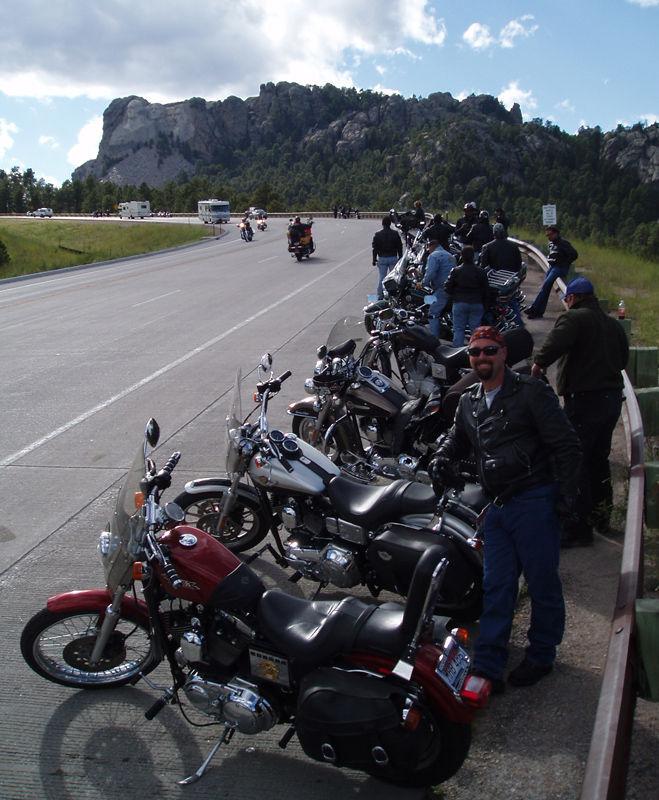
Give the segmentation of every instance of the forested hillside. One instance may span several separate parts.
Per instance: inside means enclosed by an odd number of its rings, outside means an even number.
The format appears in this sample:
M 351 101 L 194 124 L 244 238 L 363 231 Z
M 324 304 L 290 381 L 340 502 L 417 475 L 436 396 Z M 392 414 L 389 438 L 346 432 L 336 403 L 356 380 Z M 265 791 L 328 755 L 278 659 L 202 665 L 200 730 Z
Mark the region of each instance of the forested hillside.
M 147 198 L 155 209 L 164 207 L 176 212 L 195 212 L 197 200 L 209 197 L 228 199 L 235 212 L 256 204 L 270 211 L 327 210 L 340 201 L 366 211 L 408 207 L 418 198 L 429 213 L 455 208 L 470 200 L 491 211 L 503 204 L 515 224 L 531 228 L 540 224 L 542 204 L 557 204 L 560 225 L 571 235 L 632 249 L 641 255 L 659 260 L 659 127 L 638 125 L 605 133 L 595 127 L 571 136 L 543 119 L 524 123 L 518 107 L 506 110 L 495 97 L 474 95 L 459 102 L 446 93 L 408 99 L 333 87 L 303 87 L 296 84 L 264 84 L 258 97 L 209 103 L 199 98 L 162 106 L 134 97 L 115 100 L 105 112 L 103 137 L 98 158 L 82 166 L 60 189 L 48 186 L 30 171 L 0 172 L 0 213 L 24 213 L 29 207 L 52 206 L 56 213 L 113 210 L 118 201 Z

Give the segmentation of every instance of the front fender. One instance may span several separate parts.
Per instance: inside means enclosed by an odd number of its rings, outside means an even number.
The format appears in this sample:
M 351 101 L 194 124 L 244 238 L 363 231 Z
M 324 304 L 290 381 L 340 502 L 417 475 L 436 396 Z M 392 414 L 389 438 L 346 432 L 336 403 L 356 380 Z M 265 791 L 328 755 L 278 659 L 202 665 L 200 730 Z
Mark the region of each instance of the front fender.
M 63 593 L 52 596 L 47 601 L 47 609 L 54 613 L 68 612 L 78 610 L 95 610 L 102 614 L 112 602 L 112 598 L 107 590 L 82 590 Z M 149 616 L 146 604 L 143 600 L 130 597 L 124 597 L 121 604 L 121 611 L 133 615 L 137 614 L 138 618 L 148 624 Z
M 315 407 L 316 398 L 310 396 L 289 404 L 287 411 L 288 414 L 293 416 L 310 417 L 316 418 L 318 415 L 318 411 Z
M 231 486 L 232 480 L 216 477 L 197 479 L 187 482 L 184 487 L 185 492 L 192 495 L 199 494 L 211 491 L 225 492 Z M 237 489 L 237 495 L 254 499 L 260 502 L 259 494 L 250 486 L 243 483 L 239 483 Z

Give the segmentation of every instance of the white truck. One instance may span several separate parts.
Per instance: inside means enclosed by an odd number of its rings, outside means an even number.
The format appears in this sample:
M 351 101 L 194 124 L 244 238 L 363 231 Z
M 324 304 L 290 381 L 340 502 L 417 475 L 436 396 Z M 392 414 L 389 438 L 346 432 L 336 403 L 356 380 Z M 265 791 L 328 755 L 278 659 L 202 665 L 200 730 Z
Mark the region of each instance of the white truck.
M 198 213 L 199 219 L 205 223 L 230 223 L 230 206 L 228 201 L 212 199 L 198 201 Z
M 119 218 L 142 218 L 152 216 L 152 214 L 149 201 L 130 201 L 119 204 Z

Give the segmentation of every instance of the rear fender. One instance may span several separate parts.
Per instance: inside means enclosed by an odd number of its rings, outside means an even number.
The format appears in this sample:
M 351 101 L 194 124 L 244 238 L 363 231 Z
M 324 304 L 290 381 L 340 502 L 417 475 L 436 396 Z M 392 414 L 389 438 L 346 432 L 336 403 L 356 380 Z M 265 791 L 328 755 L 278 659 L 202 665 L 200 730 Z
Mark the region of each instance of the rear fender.
M 430 704 L 447 719 L 455 723 L 468 724 L 472 722 L 475 716 L 474 711 L 466 706 L 454 693 L 450 687 L 436 674 L 435 669 L 441 655 L 441 650 L 435 645 L 427 643 L 416 651 L 414 666 L 411 682 L 421 685 Z M 391 675 L 396 664 L 393 659 L 362 651 L 349 654 L 348 660 L 362 668 L 383 676 Z
M 311 417 L 316 418 L 318 415 L 318 410 L 314 407 L 316 400 L 311 396 L 289 404 L 287 411 L 288 415 L 303 417 Z
M 47 609 L 54 613 L 60 613 L 78 610 L 97 610 L 101 616 L 112 602 L 112 598 L 107 590 L 82 590 L 58 594 L 49 598 L 47 602 Z M 149 616 L 146 604 L 143 600 L 131 597 L 123 597 L 120 611 L 133 615 L 137 614 L 139 619 L 149 624 Z

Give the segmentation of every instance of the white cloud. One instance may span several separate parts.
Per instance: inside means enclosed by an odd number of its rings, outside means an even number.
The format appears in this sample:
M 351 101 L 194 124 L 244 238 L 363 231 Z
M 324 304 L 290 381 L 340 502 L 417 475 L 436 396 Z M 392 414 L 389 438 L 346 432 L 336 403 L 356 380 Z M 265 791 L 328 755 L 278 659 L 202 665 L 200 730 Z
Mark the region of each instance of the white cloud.
M 513 81 L 499 93 L 498 98 L 506 108 L 510 108 L 514 103 L 518 103 L 523 112 L 527 111 L 531 111 L 537 108 L 537 100 L 534 98 L 531 90 L 525 91 L 521 89 L 517 81 Z
M 491 34 L 488 26 L 477 23 L 473 23 L 465 32 L 462 38 L 470 47 L 476 50 L 483 50 L 488 48 L 494 44 L 495 40 Z
M 642 7 L 646 7 L 659 6 L 659 0 L 629 0 L 627 1 L 633 4 L 639 5 Z
M 569 99 L 566 99 L 561 102 L 556 104 L 555 108 L 565 111 L 575 112 L 575 106 L 571 103 Z
M 103 118 L 99 115 L 89 120 L 82 128 L 79 132 L 77 143 L 68 152 L 67 157 L 69 162 L 76 167 L 91 159 L 96 158 L 100 141 L 102 137 L 103 125 Z
M 533 15 L 525 15 L 508 23 L 500 30 L 498 38 L 491 33 L 489 26 L 474 22 L 463 34 L 463 41 L 474 50 L 481 51 L 497 46 L 504 48 L 513 48 L 518 37 L 527 38 L 538 29 L 538 25 L 529 25 L 530 21 L 534 19 Z
M 39 137 L 38 141 L 40 145 L 47 146 L 52 149 L 56 149 L 60 146 L 58 141 L 51 136 L 46 136 L 44 135 Z
M 513 48 L 515 38 L 519 37 L 528 38 L 538 29 L 538 25 L 533 25 L 529 27 L 525 27 L 522 23 L 533 19 L 533 15 L 527 15 L 518 20 L 513 20 L 501 29 L 499 41 L 502 48 Z
M 381 84 L 376 85 L 372 87 L 373 92 L 378 92 L 387 95 L 394 95 L 400 93 L 396 90 L 390 89 L 386 87 Z
M 404 54 L 412 57 L 419 45 L 442 47 L 446 37 L 446 25 L 426 0 L 416 0 L 412 10 L 406 0 L 390 0 L 374 14 L 372 0 L 334 0 L 331 4 L 311 6 L 304 0 L 289 0 L 285 3 L 244 0 L 233 5 L 229 14 L 223 0 L 187 0 L 160 0 L 156 3 L 131 3 L 124 0 L 106 0 L 102 3 L 81 3 L 77 0 L 63 0 L 47 5 L 42 0 L 26 0 L 3 8 L 3 47 L 0 51 L 0 86 L 10 96 L 113 98 L 137 93 L 152 102 L 170 102 L 194 96 L 220 100 L 232 94 L 244 97 L 255 94 L 263 80 L 354 86 L 353 71 L 364 57 Z
M 659 115 L 652 113 L 648 114 L 644 114 L 640 115 L 639 119 L 649 125 L 659 122 Z M 658 0 L 657 4 L 659 4 L 659 0 Z
M 17 134 L 19 130 L 17 126 L 13 123 L 0 118 L 0 158 L 4 158 L 6 152 L 12 148 L 14 141 L 12 134 Z

